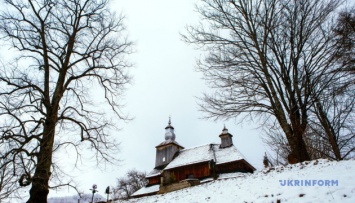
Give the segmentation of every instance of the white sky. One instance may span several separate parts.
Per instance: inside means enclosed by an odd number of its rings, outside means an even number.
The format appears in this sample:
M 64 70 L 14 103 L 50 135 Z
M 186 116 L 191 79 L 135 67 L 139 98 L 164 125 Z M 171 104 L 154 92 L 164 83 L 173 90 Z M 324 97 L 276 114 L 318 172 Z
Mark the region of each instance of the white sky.
M 155 146 L 164 140 L 165 129 L 170 114 L 172 118 L 172 124 L 175 128 L 176 141 L 186 148 L 213 142 L 220 143 L 219 136 L 225 123 L 233 137 L 234 144 L 254 167 L 261 168 L 262 164 L 262 157 L 266 149 L 259 138 L 260 130 L 253 129 L 254 124 L 246 122 L 241 126 L 236 124 L 232 121 L 228 122 L 214 122 L 200 119 L 203 115 L 198 109 L 196 97 L 209 90 L 201 78 L 202 74 L 195 71 L 195 61 L 202 53 L 181 41 L 180 33 L 184 33 L 184 26 L 198 22 L 197 14 L 194 10 L 194 0 L 181 0 L 177 1 L 155 0 L 146 1 L 142 0 L 116 0 L 112 5 L 112 9 L 118 12 L 122 11 L 126 17 L 126 23 L 130 39 L 136 42 L 136 53 L 131 56 L 131 60 L 135 65 L 131 72 L 135 83 L 127 90 L 125 100 L 126 106 L 124 110 L 136 119 L 122 126 L 123 130 L 114 135 L 121 143 L 121 153 L 116 156 L 123 160 L 121 165 L 102 171 L 92 167 L 80 172 L 77 180 L 82 191 L 89 192 L 92 184 L 96 183 L 100 194 L 104 196 L 105 187 L 116 185 L 116 178 L 124 176 L 127 170 L 134 168 L 138 170 L 149 172 L 155 165 Z M 50 196 L 75 195 L 74 191 L 65 189 L 61 192 L 50 191 Z

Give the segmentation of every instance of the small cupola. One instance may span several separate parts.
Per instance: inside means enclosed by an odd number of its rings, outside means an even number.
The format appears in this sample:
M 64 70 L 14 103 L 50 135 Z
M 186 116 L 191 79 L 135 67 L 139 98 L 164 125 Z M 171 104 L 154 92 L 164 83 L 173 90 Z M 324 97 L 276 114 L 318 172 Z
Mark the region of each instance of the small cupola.
M 174 141 L 176 136 L 175 137 L 174 128 L 171 124 L 171 119 L 169 116 L 169 120 L 168 125 L 165 129 L 166 131 L 165 136 L 165 140 L 170 140 Z
M 233 145 L 232 137 L 233 137 L 228 131 L 228 130 L 224 125 L 224 127 L 221 134 L 218 136 L 222 139 L 221 140 L 220 148 L 224 148 L 229 147 Z

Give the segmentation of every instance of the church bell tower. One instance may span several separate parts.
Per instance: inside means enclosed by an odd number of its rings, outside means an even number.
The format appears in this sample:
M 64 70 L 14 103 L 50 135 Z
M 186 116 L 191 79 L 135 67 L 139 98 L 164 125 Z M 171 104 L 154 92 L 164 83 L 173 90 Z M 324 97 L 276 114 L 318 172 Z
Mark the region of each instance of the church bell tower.
M 156 157 L 155 168 L 157 169 L 161 169 L 165 167 L 166 165 L 170 163 L 174 157 L 175 154 L 180 150 L 185 149 L 180 144 L 175 141 L 176 136 L 174 132 L 174 128 L 171 124 L 171 119 L 169 116 L 169 121 L 167 127 L 165 127 L 166 132 L 165 133 L 165 141 L 156 146 Z

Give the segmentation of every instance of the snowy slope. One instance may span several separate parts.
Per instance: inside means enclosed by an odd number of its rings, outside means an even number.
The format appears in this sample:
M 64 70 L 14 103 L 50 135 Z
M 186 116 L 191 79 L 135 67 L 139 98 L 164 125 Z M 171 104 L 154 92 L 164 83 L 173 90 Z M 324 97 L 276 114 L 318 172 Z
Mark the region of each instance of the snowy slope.
M 79 202 L 78 199 L 79 199 L 77 195 L 73 195 L 75 196 L 59 197 L 52 197 L 47 199 L 48 203 L 77 203 Z M 87 203 L 91 202 L 92 196 L 92 194 L 82 194 L 81 199 L 80 197 L 80 203 Z M 107 199 L 98 194 L 95 194 L 94 198 L 94 202 L 100 201 L 104 201 Z
M 146 203 L 161 202 L 197 203 L 204 202 L 221 202 L 225 203 L 246 202 L 275 202 L 279 200 L 282 202 L 330 202 L 355 203 L 355 160 L 341 161 L 339 162 L 322 159 L 319 160 L 291 165 L 285 167 L 281 166 L 256 172 L 250 175 L 246 175 L 242 177 L 222 179 L 214 181 L 197 186 L 161 195 L 157 195 L 130 200 L 126 202 L 142 202 Z

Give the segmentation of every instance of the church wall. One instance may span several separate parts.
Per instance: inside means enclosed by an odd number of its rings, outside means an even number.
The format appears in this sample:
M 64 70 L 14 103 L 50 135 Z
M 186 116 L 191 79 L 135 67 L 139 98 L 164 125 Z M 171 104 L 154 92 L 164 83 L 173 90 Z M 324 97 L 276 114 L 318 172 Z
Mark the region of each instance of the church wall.
M 221 164 L 216 165 L 217 173 L 223 173 L 240 172 L 249 172 L 253 173 L 253 170 L 244 163 L 245 162 L 239 161 L 234 161 L 236 162 L 232 162 Z
M 211 175 L 211 171 L 209 166 L 209 162 L 202 162 L 204 163 L 200 163 L 179 167 L 175 168 L 164 171 L 164 182 L 165 184 L 182 181 L 188 178 L 193 178 L 200 179 L 208 177 L 212 176 Z
M 176 152 L 180 150 L 179 149 L 176 145 L 170 144 L 171 145 L 167 145 L 157 148 L 156 155 L 156 161 L 155 166 L 156 168 L 160 166 L 164 166 L 168 164 L 172 159 Z
M 148 182 L 147 186 L 151 185 L 160 184 L 160 176 L 154 176 L 156 177 L 152 177 L 148 178 Z

